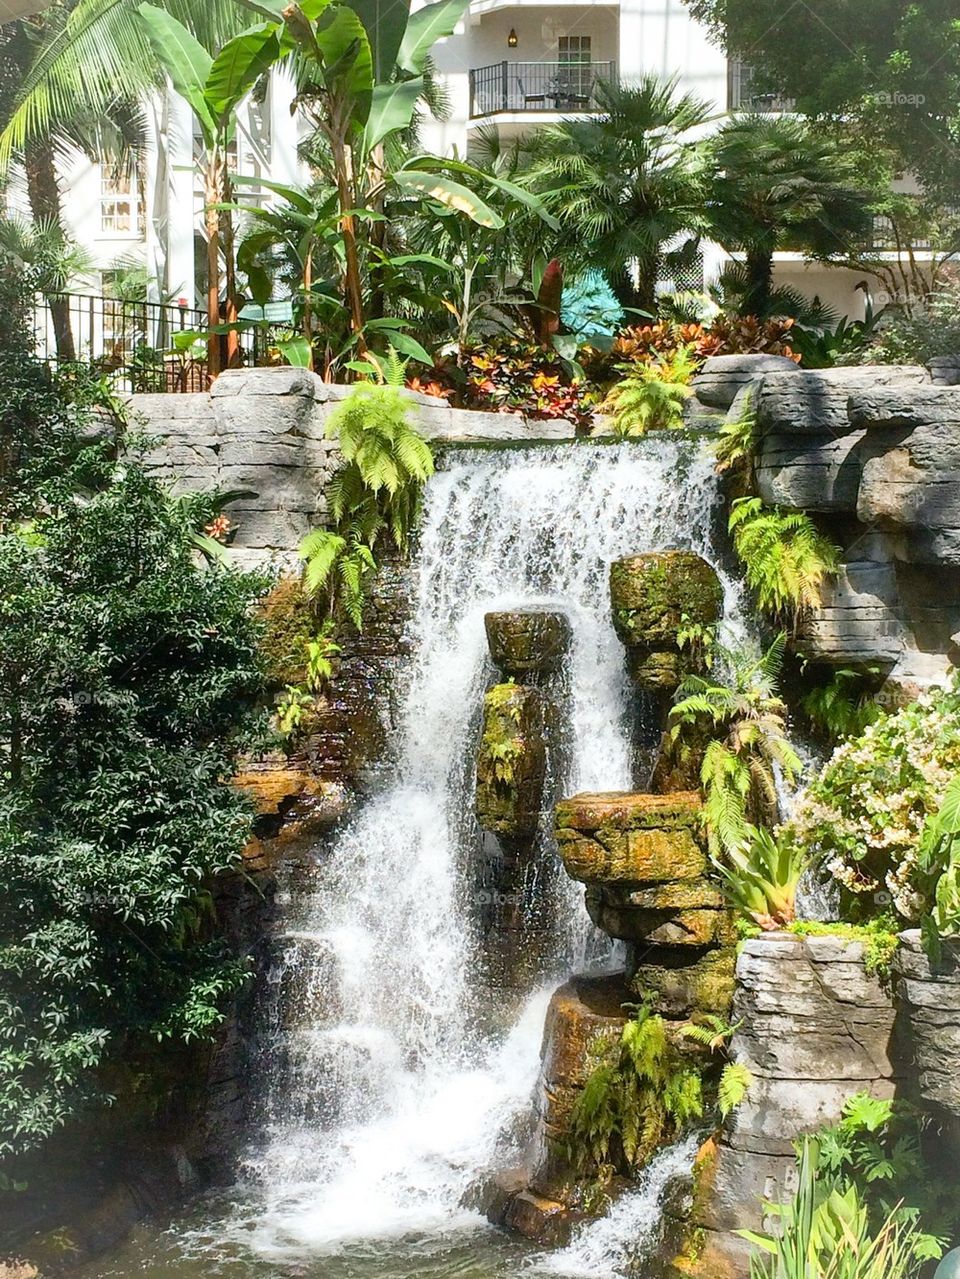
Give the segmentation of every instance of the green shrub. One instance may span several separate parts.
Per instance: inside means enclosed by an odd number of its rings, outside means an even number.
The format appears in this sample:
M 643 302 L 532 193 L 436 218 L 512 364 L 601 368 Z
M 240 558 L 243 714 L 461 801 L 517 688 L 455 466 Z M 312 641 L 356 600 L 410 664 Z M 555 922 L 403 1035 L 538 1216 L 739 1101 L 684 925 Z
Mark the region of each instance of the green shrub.
M 0 534 L 0 747 L 3 753 L 0 816 L 0 1155 L 15 1155 L 41 1143 L 80 1110 L 105 1100 L 104 1067 L 150 1042 L 188 1041 L 207 1036 L 222 1022 L 224 1002 L 246 975 L 216 934 L 210 891 L 212 877 L 236 863 L 252 826 L 247 802 L 227 784 L 262 688 L 259 631 L 250 608 L 266 584 L 254 576 L 196 562 L 192 530 L 181 504 L 173 503 L 133 460 L 104 471 L 105 487 L 58 506 L 39 501 L 33 520 Z
M 861 363 L 925 363 L 938 356 L 955 355 L 960 349 L 960 284 L 952 282 L 939 286 L 923 303 L 915 304 L 910 311 L 889 309 L 879 323 L 875 342 L 861 353 Z
M 601 409 L 611 416 L 615 433 L 622 437 L 639 437 L 652 430 L 681 429 L 684 424 L 684 405 L 692 393 L 691 382 L 696 366 L 689 347 L 682 346 L 650 363 L 641 361 L 621 366 L 622 378 L 613 387 Z
M 866 728 L 862 735 L 842 743 L 800 799 L 793 817 L 781 833 L 840 883 L 848 911 L 855 917 L 879 913 L 893 907 L 901 918 L 915 923 L 931 906 L 929 880 L 920 867 L 920 837 L 928 816 L 939 807 L 951 778 L 960 770 L 960 685 L 955 677 L 949 688 L 933 690 L 914 703 Z

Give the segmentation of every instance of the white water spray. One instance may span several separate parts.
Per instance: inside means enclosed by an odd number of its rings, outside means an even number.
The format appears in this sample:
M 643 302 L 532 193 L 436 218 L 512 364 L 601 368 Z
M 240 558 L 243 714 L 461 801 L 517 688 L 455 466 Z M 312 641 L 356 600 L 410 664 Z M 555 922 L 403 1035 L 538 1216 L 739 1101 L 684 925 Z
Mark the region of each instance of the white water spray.
M 605 1217 L 581 1226 L 568 1247 L 558 1252 L 536 1259 L 532 1267 L 538 1273 L 577 1279 L 613 1279 L 617 1276 L 639 1273 L 636 1268 L 657 1244 L 665 1194 L 677 1180 L 690 1174 L 700 1138 L 692 1134 L 682 1141 L 659 1152 L 641 1174 L 637 1188 L 619 1198 Z
M 554 447 L 450 455 L 428 486 L 416 565 L 411 661 L 394 755 L 398 762 L 393 782 L 365 806 L 316 868 L 313 889 L 285 899 L 286 954 L 275 970 L 280 1032 L 264 1071 L 269 1115 L 265 1142 L 249 1161 L 258 1193 L 235 1227 L 247 1244 L 272 1255 L 334 1252 L 353 1242 L 477 1226 L 481 1218 L 463 1206 L 465 1194 L 484 1172 L 516 1161 L 519 1149 L 512 1125 L 530 1104 L 548 991 L 575 964 L 585 928 L 581 892 L 570 884 L 557 923 L 557 968 L 539 975 L 546 989 L 531 992 L 512 1031 L 504 1037 L 496 1029 L 496 994 L 479 981 L 470 871 L 479 836 L 472 814 L 471 747 L 489 668 L 483 622 L 484 612 L 547 600 L 569 612 L 573 635 L 570 662 L 572 757 L 566 790 L 629 789 L 633 782 L 623 654 L 612 628 L 607 587 L 609 561 L 633 552 L 678 547 L 715 559 L 710 544 L 716 494 L 711 462 L 684 439 L 660 439 L 614 446 Z

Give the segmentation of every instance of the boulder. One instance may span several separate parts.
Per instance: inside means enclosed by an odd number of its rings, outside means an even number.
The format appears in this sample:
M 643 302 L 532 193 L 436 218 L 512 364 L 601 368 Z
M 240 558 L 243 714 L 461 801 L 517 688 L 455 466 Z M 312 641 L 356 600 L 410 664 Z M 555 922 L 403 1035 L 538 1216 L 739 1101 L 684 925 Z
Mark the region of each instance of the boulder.
M 634 884 L 662 883 L 677 880 L 695 880 L 706 874 L 707 860 L 698 824 L 701 802 L 699 794 L 687 792 L 663 796 L 625 793 L 583 794 L 562 801 L 556 808 L 556 837 L 565 869 L 572 878 L 589 883 L 624 882 Z
M 571 634 L 569 621 L 564 613 L 527 607 L 508 611 L 486 613 L 484 622 L 492 660 L 503 675 L 521 677 L 530 674 L 547 674 L 559 668 L 569 647 Z
M 616 561 L 610 567 L 610 590 L 614 625 L 618 635 L 627 648 L 632 676 L 641 688 L 660 690 L 675 688 L 686 673 L 697 665 L 692 649 L 681 649 L 678 636 L 685 625 L 711 626 L 719 620 L 723 606 L 723 590 L 715 569 L 699 556 L 689 551 L 669 550 L 630 556 Z
M 708 357 L 692 383 L 695 396 L 703 404 L 712 408 L 724 410 L 729 409 L 741 388 L 767 373 L 778 373 L 786 377 L 799 371 L 795 362 L 783 356 L 756 354 L 736 354 Z
M 634 998 L 651 1002 L 657 1011 L 667 1017 L 688 1018 L 694 1011 L 726 1015 L 729 1011 L 734 994 L 735 953 L 733 947 L 722 947 L 699 952 L 686 951 L 678 947 L 660 947 L 644 944 L 629 946 L 627 968 L 629 988 Z
M 484 700 L 483 727 L 477 757 L 476 812 L 482 829 L 504 835 L 515 836 L 529 834 L 536 830 L 541 808 L 546 759 L 544 738 L 542 698 L 537 688 L 503 683 L 490 690 Z
M 929 385 L 929 373 L 921 365 L 842 367 L 822 370 L 796 370 L 765 374 L 757 392 L 755 404 L 758 428 L 763 435 L 802 436 L 839 436 L 848 434 L 852 430 L 847 411 L 848 400 L 857 393 L 887 386 L 918 387 Z

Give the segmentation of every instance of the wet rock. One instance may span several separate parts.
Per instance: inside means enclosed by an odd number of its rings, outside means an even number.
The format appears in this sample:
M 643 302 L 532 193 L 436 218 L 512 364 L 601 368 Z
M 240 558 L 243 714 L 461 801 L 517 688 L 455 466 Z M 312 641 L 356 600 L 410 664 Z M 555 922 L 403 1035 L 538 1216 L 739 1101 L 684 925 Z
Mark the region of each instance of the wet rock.
M 537 688 L 503 683 L 492 688 L 485 697 L 483 727 L 477 758 L 476 813 L 481 827 L 488 831 L 511 836 L 530 834 L 536 830 L 541 807 L 546 762 L 542 698 Z
M 708 881 L 690 881 L 686 883 L 669 884 L 656 889 L 618 893 L 613 885 L 589 886 L 586 893 L 586 909 L 596 926 L 618 940 L 659 945 L 702 947 L 734 941 L 728 912 L 724 910 L 721 896 L 717 888 Z
M 651 1001 L 657 1011 L 668 1017 L 679 1018 L 688 1017 L 695 1011 L 724 1015 L 729 1011 L 734 994 L 735 953 L 732 947 L 719 948 L 691 954 L 681 948 L 653 947 L 645 944 L 628 948 L 628 984 L 635 999 Z
M 520 677 L 532 673 L 543 674 L 555 671 L 561 665 L 570 643 L 570 625 L 566 615 L 561 612 L 526 608 L 508 611 L 486 613 L 484 622 L 492 659 L 503 675 Z
M 583 794 L 562 801 L 556 807 L 556 837 L 565 868 L 570 877 L 588 883 L 622 882 L 640 884 L 699 879 L 708 866 L 698 825 L 701 802 L 699 794 L 687 792 L 665 796 L 627 793 Z
M 722 613 L 723 591 L 715 570 L 694 552 L 669 550 L 660 552 L 634 555 L 615 561 L 610 567 L 610 588 L 614 625 L 618 635 L 627 648 L 631 674 L 639 687 L 654 690 L 674 689 L 688 670 L 696 668 L 695 653 L 690 649 L 681 650 L 678 637 L 683 627 L 694 625 L 710 626 L 718 621 Z

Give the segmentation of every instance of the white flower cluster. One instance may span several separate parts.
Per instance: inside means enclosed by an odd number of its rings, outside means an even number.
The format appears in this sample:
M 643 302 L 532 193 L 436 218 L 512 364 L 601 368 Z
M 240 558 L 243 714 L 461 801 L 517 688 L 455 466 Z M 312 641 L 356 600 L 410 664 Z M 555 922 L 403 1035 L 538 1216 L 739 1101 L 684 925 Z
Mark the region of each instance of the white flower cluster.
M 916 883 L 917 855 L 920 836 L 927 815 L 936 810 L 949 780 L 960 770 L 960 686 L 933 691 L 906 708 L 869 726 L 861 736 L 841 744 L 801 799 L 784 834 L 817 861 L 850 893 L 860 895 L 887 893 L 899 916 L 914 921 L 926 906 Z

